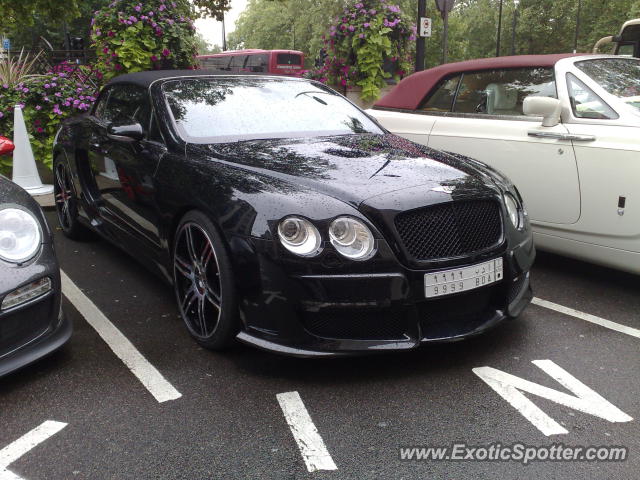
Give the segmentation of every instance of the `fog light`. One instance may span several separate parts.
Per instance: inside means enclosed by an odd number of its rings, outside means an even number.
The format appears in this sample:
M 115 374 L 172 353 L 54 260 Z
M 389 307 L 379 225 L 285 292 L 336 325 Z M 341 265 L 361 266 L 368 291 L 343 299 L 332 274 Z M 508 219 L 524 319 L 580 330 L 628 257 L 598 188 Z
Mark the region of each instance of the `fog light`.
M 45 277 L 21 287 L 7 294 L 2 302 L 0 309 L 5 310 L 27 302 L 48 292 L 52 289 L 52 283 L 50 278 Z

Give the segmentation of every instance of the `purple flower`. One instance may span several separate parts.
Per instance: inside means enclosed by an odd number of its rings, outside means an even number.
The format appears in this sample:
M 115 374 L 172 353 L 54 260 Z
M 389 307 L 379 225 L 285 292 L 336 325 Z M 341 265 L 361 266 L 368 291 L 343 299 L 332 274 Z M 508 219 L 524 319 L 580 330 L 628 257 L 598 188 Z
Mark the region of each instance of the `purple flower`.
M 28 93 L 29 91 L 29 89 L 25 87 L 25 88 L 22 89 L 23 94 L 24 93 Z
M 138 5 L 133 8 L 138 12 L 140 12 L 142 8 L 140 5 Z
M 349 31 L 353 32 L 354 30 L 355 32 L 355 28 L 354 26 L 350 26 L 348 27 Z
M 50 84 L 47 83 L 42 86 L 46 89 L 50 88 Z
M 71 104 L 71 102 L 67 101 L 65 101 L 63 105 L 69 107 Z
M 107 54 L 109 53 L 109 49 L 108 47 L 104 47 L 103 49 L 103 53 Z
M 57 85 L 57 83 L 53 82 L 51 83 L 51 87 L 56 87 Z
M 101 31 L 100 30 L 96 30 L 95 33 L 96 36 L 100 36 L 101 35 Z
M 3 86 L 3 88 L 7 89 L 10 87 L 8 86 L 10 85 L 6 84 L 1 85 Z
M 132 16 L 129 17 L 129 19 L 132 23 L 136 23 L 138 21 L 137 17 L 136 17 L 132 15 Z
M 169 49 L 165 48 L 164 50 L 163 48 L 162 54 L 164 57 L 168 57 L 171 53 L 171 51 Z
M 112 31 L 109 31 L 107 35 L 110 37 L 114 37 L 115 35 L 116 34 Z
M 400 11 L 400 10 L 399 6 L 395 5 L 389 5 L 391 6 L 387 6 L 387 9 L 392 12 L 395 13 L 399 13 Z
M 61 93 L 59 92 L 55 92 L 54 96 L 55 95 L 57 97 L 61 97 Z
M 148 14 L 150 17 L 153 17 L 154 13 L 153 11 L 149 11 Z
M 36 105 L 35 107 L 36 111 L 37 109 L 38 111 L 42 109 L 43 108 L 39 105 Z
M 159 10 L 160 11 L 162 11 L 166 9 L 165 5 L 160 5 Z
M 364 33 L 360 33 L 359 36 L 360 39 L 364 39 L 365 38 L 365 34 Z
M 158 57 L 156 55 L 152 55 L 150 58 L 152 62 L 154 62 L 158 61 Z
M 363 6 L 363 4 L 361 3 L 357 3 L 356 5 L 355 3 L 355 8 L 357 9 L 361 9 Z
M 372 9 L 368 12 L 372 15 L 376 15 L 377 11 L 378 10 Z
M 3 118 L 4 116 L 4 115 L 1 111 L 0 113 L 0 118 Z
M 365 28 L 369 28 L 370 27 L 370 23 L 367 22 L 363 24 L 364 29 Z
M 117 70 L 121 70 L 122 68 L 123 67 L 119 64 L 115 64 L 114 67 Z

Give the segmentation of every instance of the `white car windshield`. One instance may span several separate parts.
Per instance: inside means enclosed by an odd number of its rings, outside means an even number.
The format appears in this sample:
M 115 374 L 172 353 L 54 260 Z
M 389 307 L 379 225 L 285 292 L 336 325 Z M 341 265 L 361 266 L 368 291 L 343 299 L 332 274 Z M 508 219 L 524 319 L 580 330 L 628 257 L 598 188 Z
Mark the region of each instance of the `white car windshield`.
M 633 108 L 636 114 L 640 114 L 640 60 L 628 58 L 608 58 L 606 59 L 596 59 L 576 62 L 575 66 L 588 75 L 609 93 L 618 97 L 626 104 Z

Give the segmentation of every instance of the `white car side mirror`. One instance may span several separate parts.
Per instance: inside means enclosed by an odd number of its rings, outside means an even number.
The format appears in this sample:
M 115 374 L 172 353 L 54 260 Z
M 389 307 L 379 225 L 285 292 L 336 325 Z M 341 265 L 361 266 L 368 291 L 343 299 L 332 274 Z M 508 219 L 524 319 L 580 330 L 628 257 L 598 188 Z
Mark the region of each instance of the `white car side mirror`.
M 558 99 L 547 97 L 533 96 L 529 96 L 524 99 L 523 106 L 523 114 L 530 116 L 543 116 L 542 126 L 548 127 L 552 127 L 556 125 L 560 122 L 561 104 Z

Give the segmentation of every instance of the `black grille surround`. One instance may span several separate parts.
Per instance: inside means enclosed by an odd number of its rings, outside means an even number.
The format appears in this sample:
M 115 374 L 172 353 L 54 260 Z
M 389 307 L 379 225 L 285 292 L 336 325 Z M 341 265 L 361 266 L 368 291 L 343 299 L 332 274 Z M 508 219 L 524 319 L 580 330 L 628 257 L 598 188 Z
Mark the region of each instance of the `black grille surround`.
M 395 227 L 402 244 L 411 260 L 422 262 L 436 260 L 462 257 L 479 253 L 498 246 L 502 242 L 503 228 L 500 203 L 489 198 L 481 200 L 463 200 L 443 203 L 411 210 L 400 213 L 394 219 Z

